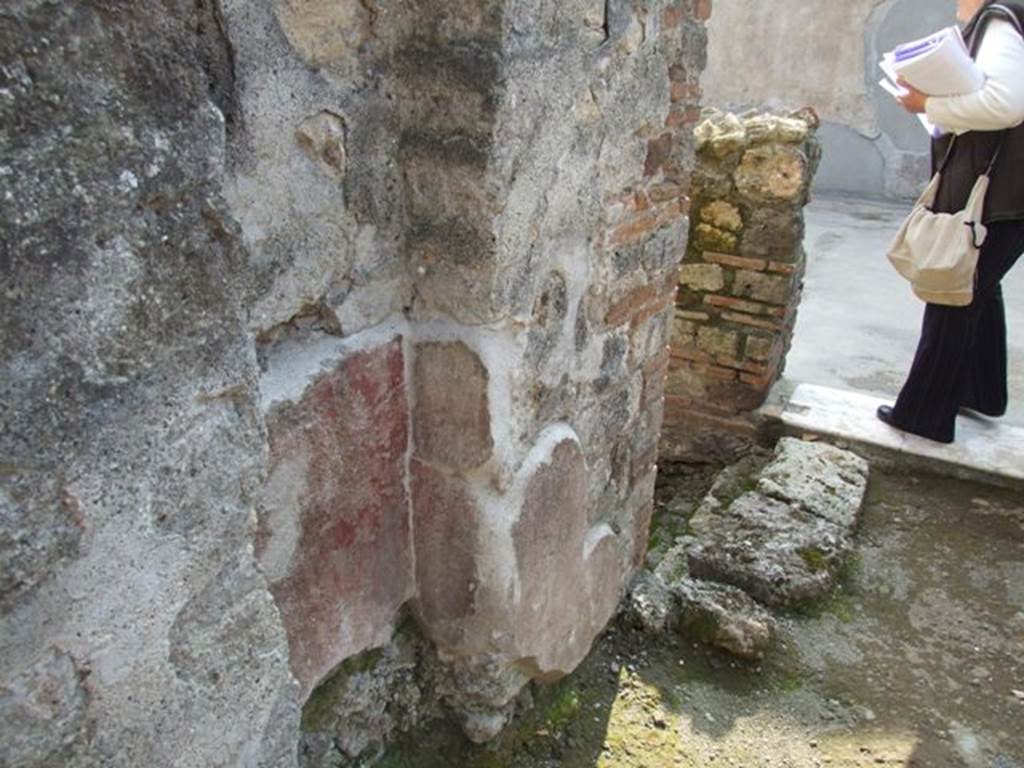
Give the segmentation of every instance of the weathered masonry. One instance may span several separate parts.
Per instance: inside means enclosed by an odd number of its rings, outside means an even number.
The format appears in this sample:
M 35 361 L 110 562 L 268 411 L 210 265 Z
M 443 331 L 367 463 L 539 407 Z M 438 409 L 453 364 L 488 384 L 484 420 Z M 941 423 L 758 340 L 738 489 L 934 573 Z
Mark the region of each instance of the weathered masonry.
M 3 296 L 0 308 L 0 763 L 22 766 L 289 766 L 299 761 L 300 715 L 313 690 L 354 666 L 409 680 L 407 701 L 416 701 L 419 660 L 401 657 L 400 623 L 428 650 L 440 705 L 479 739 L 500 730 L 521 687 L 570 672 L 610 617 L 646 544 L 678 268 L 686 237 L 689 177 L 710 0 L 83 0 L 11 0 L 0 11 L 0 202 Z M 311 738 L 307 763 L 325 743 L 347 760 L 403 724 L 381 712 L 364 713 L 358 736 Z M 319 710 L 303 720 L 314 731 L 331 717 Z
M 791 114 L 750 113 L 740 116 L 709 109 L 696 128 L 697 163 L 693 178 L 692 223 L 683 265 L 680 269 L 661 450 L 665 459 L 696 460 L 723 446 L 723 436 L 732 434 L 746 440 L 759 437 L 759 420 L 756 413 L 783 372 L 794 329 L 806 264 L 803 209 L 822 153 L 816 138 L 818 119 L 811 109 Z

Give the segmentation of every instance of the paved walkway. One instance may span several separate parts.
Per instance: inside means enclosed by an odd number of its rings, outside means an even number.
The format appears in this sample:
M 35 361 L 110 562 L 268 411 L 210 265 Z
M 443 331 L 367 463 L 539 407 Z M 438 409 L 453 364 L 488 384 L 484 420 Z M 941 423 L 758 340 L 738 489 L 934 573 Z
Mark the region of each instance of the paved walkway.
M 808 207 L 805 246 L 809 255 L 804 295 L 784 378 L 772 398 L 777 402 L 790 400 L 800 384 L 816 385 L 801 392 L 798 399 L 809 401 L 788 408 L 789 426 L 926 457 L 940 453 L 943 461 L 1001 475 L 1024 476 L 1024 266 L 1018 266 L 1004 281 L 1010 342 L 1010 409 L 1006 417 L 998 421 L 962 417 L 958 426 L 960 437 L 954 449 L 940 449 L 928 440 L 901 440 L 892 430 L 872 422 L 874 404 L 892 401 L 900 389 L 916 348 L 923 305 L 885 259 L 885 251 L 908 206 L 839 199 L 818 199 Z

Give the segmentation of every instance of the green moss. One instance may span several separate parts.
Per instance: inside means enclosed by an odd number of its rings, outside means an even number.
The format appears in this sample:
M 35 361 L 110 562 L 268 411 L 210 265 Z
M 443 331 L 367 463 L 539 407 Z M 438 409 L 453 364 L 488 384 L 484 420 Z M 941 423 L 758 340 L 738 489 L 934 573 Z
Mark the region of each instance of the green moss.
M 681 627 L 683 634 L 692 640 L 704 643 L 710 643 L 717 635 L 720 626 L 711 613 L 704 611 L 697 611 L 687 616 Z
M 548 727 L 552 730 L 558 732 L 563 731 L 577 719 L 581 710 L 581 702 L 578 692 L 572 688 L 567 688 L 559 693 L 546 711 L 546 719 Z
M 827 555 L 820 549 L 813 547 L 808 547 L 797 551 L 801 558 L 812 573 L 826 572 L 829 568 L 829 561 Z
M 384 652 L 380 649 L 373 649 L 343 661 L 332 675 L 314 690 L 303 709 L 301 721 L 302 730 L 308 732 L 317 732 L 325 730 L 330 727 L 342 700 L 348 690 L 348 685 L 353 675 L 366 672 L 374 668 L 382 658 Z
M 788 607 L 790 613 L 808 618 L 819 618 L 825 615 L 832 615 L 845 623 L 854 620 L 854 606 L 856 602 L 857 578 L 860 568 L 860 561 L 857 553 L 852 553 L 836 563 L 826 564 L 825 568 L 831 568 L 834 572 L 837 586 L 832 592 L 820 598 L 801 601 Z M 817 562 L 817 556 L 825 557 L 812 548 L 800 553 L 810 569 L 814 570 L 813 562 Z

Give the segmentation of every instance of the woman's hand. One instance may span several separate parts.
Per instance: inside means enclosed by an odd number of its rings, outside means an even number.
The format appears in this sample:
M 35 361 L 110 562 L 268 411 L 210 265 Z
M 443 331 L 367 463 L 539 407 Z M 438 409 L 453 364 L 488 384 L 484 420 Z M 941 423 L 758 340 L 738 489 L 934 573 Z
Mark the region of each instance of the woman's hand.
M 918 114 L 926 112 L 926 103 L 928 95 L 916 89 L 908 83 L 903 78 L 899 78 L 898 84 L 908 92 L 906 95 L 898 98 L 899 103 L 909 112 L 913 114 Z

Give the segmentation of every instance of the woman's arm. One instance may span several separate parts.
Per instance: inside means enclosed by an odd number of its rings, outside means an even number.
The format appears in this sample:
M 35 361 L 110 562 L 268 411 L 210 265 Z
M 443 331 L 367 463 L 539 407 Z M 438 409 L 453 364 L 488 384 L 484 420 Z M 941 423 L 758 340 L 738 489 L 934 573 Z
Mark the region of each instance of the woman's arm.
M 928 97 L 924 105 L 929 120 L 947 130 L 959 134 L 972 130 L 989 131 L 1014 127 L 1024 122 L 1024 41 L 1010 22 L 997 19 L 989 22 L 977 58 L 977 63 L 986 76 L 985 85 L 977 92 L 965 95 L 945 97 Z

